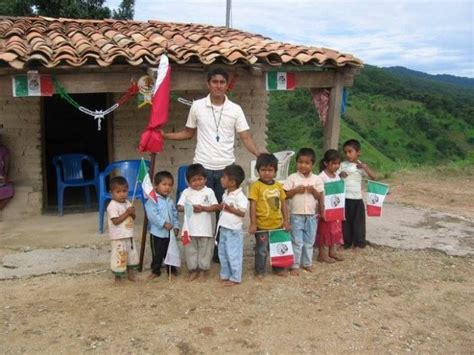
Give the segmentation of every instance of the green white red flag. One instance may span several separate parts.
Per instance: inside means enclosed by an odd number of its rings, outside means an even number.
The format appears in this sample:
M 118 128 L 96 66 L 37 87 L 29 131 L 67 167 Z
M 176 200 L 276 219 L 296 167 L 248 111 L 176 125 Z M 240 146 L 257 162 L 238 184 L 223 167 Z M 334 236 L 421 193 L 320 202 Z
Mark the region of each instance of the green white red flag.
M 325 202 L 325 221 L 339 221 L 345 219 L 345 184 L 343 180 L 338 181 L 330 182 L 324 184 Z
M 181 233 L 183 246 L 184 246 L 188 245 L 191 241 L 191 237 L 189 233 L 189 221 L 190 221 L 193 214 L 193 206 L 190 202 L 185 202 L 184 207 L 184 213 L 182 229 Z
M 160 132 L 159 128 L 165 125 L 168 120 L 170 83 L 171 71 L 171 67 L 167 56 L 163 54 L 160 59 L 157 76 L 152 96 L 152 106 L 148 125 L 142 134 L 140 139 L 139 148 L 140 152 L 148 152 L 155 153 L 163 151 L 163 138 Z
M 381 216 L 382 207 L 385 197 L 387 194 L 389 189 L 389 185 L 377 182 L 371 181 L 369 179 L 367 189 L 367 216 Z
M 170 239 L 165 260 L 165 264 L 177 267 L 181 267 L 181 263 L 180 252 L 178 246 L 174 230 L 173 228 L 170 232 Z
M 41 75 L 36 72 L 28 72 L 28 74 L 18 75 L 12 76 L 12 81 L 13 97 L 39 96 L 53 96 L 53 85 L 52 80 L 50 75 Z
M 279 72 L 266 72 L 266 90 L 294 90 L 296 86 L 295 73 Z
M 145 198 L 150 199 L 151 199 L 155 202 L 157 202 L 158 198 L 152 184 L 148 170 L 148 168 L 143 158 L 142 157 L 141 161 L 138 174 L 137 181 L 141 183 L 142 185 L 142 190 Z
M 269 241 L 271 261 L 271 265 L 274 267 L 288 267 L 292 266 L 294 262 L 290 233 L 284 230 L 273 230 L 269 232 Z

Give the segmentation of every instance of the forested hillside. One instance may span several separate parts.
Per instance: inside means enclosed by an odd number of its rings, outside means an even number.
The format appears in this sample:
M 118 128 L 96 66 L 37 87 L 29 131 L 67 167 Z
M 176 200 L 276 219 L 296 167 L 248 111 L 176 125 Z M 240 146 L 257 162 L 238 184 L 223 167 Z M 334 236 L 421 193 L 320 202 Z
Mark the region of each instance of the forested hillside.
M 424 163 L 429 165 L 474 158 L 474 88 L 439 81 L 425 73 L 426 77 L 403 71 L 393 71 L 367 65 L 355 79 L 355 85 L 349 89 L 348 111 L 343 115 L 341 129 L 341 143 L 346 139 L 354 137 L 362 140 L 365 160 L 380 168 L 391 170 L 399 163 Z M 292 92 L 271 92 L 270 96 L 268 142 L 270 151 L 289 149 L 296 150 L 302 146 L 314 147 L 320 157 L 322 152 L 322 128 L 308 90 L 299 89 Z

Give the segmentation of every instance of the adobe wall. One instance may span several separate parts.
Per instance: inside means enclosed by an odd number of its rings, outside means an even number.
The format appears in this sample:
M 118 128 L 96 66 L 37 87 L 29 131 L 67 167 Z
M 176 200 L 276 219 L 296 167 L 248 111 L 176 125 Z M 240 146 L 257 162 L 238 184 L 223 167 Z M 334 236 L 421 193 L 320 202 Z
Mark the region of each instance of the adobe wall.
M 11 155 L 11 162 L 9 178 L 15 183 L 15 197 L 0 214 L 0 220 L 6 220 L 40 214 L 42 209 L 42 193 L 43 195 L 41 140 L 41 112 L 40 97 L 34 97 L 19 98 L 11 97 L 4 97 L 0 96 L 0 124 L 4 125 L 0 131 L 1 141 L 9 148 Z

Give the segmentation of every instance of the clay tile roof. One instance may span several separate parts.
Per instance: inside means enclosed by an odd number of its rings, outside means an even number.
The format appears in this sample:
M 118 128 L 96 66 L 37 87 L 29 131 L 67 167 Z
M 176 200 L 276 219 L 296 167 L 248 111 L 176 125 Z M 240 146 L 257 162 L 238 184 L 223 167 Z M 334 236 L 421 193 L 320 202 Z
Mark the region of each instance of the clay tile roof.
M 304 46 L 279 42 L 264 36 L 224 27 L 218 27 L 196 24 L 168 23 L 157 21 L 87 20 L 39 17 L 0 17 L 0 62 L 16 69 L 24 69 L 31 62 L 39 63 L 44 66 L 50 68 L 60 65 L 80 66 L 86 64 L 96 64 L 103 67 L 125 62 L 134 66 L 143 64 L 156 65 L 161 55 L 166 52 L 172 62 L 180 64 L 191 63 L 201 63 L 208 65 L 213 63 L 240 64 L 251 65 L 257 63 L 269 64 L 273 66 L 290 65 L 298 66 L 311 65 L 322 67 L 362 67 L 362 61 L 350 54 L 341 53 L 330 49 Z

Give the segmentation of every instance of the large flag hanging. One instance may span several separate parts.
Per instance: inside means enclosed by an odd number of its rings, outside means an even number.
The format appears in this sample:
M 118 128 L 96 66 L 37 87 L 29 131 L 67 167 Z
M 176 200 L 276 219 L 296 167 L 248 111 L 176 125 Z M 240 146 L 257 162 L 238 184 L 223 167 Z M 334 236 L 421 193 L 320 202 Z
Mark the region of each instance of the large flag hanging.
M 35 71 L 31 71 L 26 75 L 17 75 L 13 76 L 12 81 L 13 97 L 35 96 L 53 96 L 53 86 L 52 79 L 50 75 L 41 75 Z
M 181 266 L 180 252 L 177 243 L 175 234 L 173 228 L 170 232 L 170 239 L 168 248 L 167 253 L 165 259 L 165 264 L 177 267 Z
M 184 213 L 182 231 L 181 233 L 183 246 L 187 245 L 191 242 L 191 238 L 189 232 L 189 221 L 190 221 L 193 214 L 193 206 L 191 203 L 185 202 L 184 207 Z
M 171 69 L 168 59 L 166 55 L 161 55 L 157 77 L 153 92 L 152 105 L 149 122 L 144 132 L 142 133 L 139 145 L 140 152 L 145 152 L 155 153 L 163 151 L 163 138 L 159 130 L 168 120 L 169 97 Z
M 325 221 L 331 222 L 330 221 L 345 220 L 345 185 L 343 180 L 331 182 L 324 184 L 325 202 Z
M 138 174 L 137 181 L 142 184 L 142 188 L 145 198 L 151 198 L 156 203 L 158 198 L 154 189 L 149 175 L 148 168 L 143 158 L 142 157 L 141 161 Z
M 269 241 L 271 261 L 271 265 L 274 267 L 288 267 L 292 266 L 294 262 L 290 233 L 284 230 L 274 230 L 269 232 Z
M 266 77 L 266 90 L 294 90 L 296 86 L 295 77 L 295 73 L 277 72 L 267 72 Z
M 386 195 L 388 193 L 389 187 L 388 185 L 382 183 L 371 181 L 369 179 L 367 190 L 367 216 L 381 216 L 381 212 L 383 203 Z

